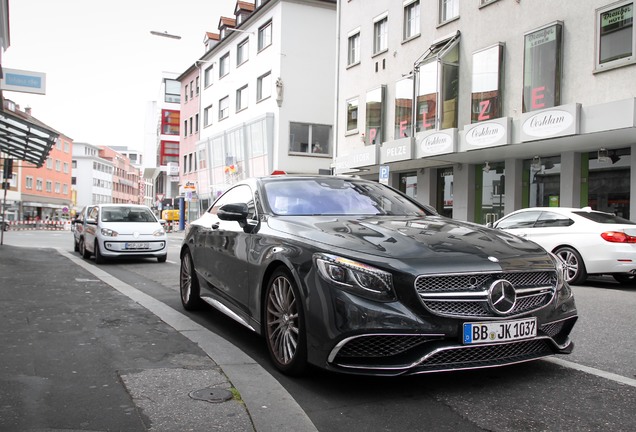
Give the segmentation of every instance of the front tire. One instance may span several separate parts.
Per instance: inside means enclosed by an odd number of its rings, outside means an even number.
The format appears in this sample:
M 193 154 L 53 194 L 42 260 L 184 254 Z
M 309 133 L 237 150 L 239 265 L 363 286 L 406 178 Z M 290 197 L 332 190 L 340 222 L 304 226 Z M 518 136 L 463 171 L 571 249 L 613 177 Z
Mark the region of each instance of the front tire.
M 180 296 L 183 307 L 188 311 L 200 309 L 203 303 L 200 297 L 200 288 L 197 276 L 195 270 L 192 257 L 189 251 L 185 251 L 181 259 L 180 272 Z
M 561 259 L 564 264 L 565 272 L 565 278 L 567 283 L 573 285 L 577 285 L 585 282 L 587 278 L 587 274 L 584 262 L 578 251 L 570 247 L 561 247 L 556 249 L 554 253 Z
M 99 246 L 99 244 L 96 240 L 95 245 L 95 260 L 96 264 L 103 264 L 107 261 L 106 260 L 102 254 Z
M 276 368 L 287 375 L 300 375 L 304 373 L 307 367 L 307 347 L 304 318 L 300 295 L 295 283 L 289 272 L 283 269 L 278 269 L 273 273 L 266 288 L 264 306 L 264 321 L 266 342 L 270 356 Z

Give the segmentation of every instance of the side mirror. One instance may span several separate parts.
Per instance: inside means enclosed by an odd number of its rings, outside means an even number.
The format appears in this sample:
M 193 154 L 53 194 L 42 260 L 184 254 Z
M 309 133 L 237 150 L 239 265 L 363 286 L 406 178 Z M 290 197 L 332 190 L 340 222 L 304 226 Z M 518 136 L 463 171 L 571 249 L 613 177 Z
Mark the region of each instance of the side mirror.
M 86 224 L 95 225 L 97 224 L 97 220 L 92 218 L 86 218 L 85 220 Z
M 495 227 L 493 226 L 495 225 L 491 222 L 488 222 L 486 225 L 486 227 L 491 228 Z
M 231 204 L 226 204 L 220 207 L 217 213 L 218 218 L 222 220 L 229 221 L 244 221 L 247 219 L 249 212 L 247 204 L 243 203 L 229 203 Z

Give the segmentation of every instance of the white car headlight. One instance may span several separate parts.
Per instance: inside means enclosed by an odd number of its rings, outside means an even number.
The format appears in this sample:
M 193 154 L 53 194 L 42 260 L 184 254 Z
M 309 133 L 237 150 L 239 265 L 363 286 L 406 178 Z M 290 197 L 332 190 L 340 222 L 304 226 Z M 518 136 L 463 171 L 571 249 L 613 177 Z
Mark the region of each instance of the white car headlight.
M 110 237 L 114 237 L 118 236 L 118 233 L 115 231 L 110 229 L 104 228 L 101 229 L 101 233 L 103 236 Z
M 374 300 L 385 301 L 391 301 L 396 300 L 392 284 L 392 277 L 390 273 L 365 264 L 342 257 L 326 254 L 314 254 L 315 262 L 321 276 L 328 281 L 333 283 L 340 288 L 344 290 L 360 296 Z

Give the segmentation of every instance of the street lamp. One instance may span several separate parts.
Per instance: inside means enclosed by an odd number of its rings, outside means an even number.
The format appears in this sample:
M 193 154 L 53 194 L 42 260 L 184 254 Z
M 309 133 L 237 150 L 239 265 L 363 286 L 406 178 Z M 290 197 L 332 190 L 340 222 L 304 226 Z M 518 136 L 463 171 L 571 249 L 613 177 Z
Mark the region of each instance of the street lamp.
M 162 32 L 154 31 L 150 31 L 151 34 L 157 36 L 175 39 L 181 39 L 181 36 L 177 35 L 170 34 L 166 31 Z

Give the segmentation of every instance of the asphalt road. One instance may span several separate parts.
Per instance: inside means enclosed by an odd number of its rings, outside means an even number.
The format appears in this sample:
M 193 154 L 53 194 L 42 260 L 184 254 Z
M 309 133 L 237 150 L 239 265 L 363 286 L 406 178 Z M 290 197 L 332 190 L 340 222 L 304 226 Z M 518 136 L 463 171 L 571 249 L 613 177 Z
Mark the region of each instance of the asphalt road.
M 292 379 L 280 374 L 271 367 L 263 341 L 240 325 L 211 309 L 195 313 L 182 311 L 178 295 L 178 251 L 180 239 L 178 234 L 171 234 L 168 263 L 158 264 L 155 259 L 110 263 L 100 267 L 105 271 L 173 308 L 186 313 L 190 318 L 237 346 L 260 364 L 281 383 L 300 405 L 320 431 L 346 431 L 355 430 L 384 431 L 566 431 L 633 431 L 636 425 L 636 354 L 636 333 L 631 329 L 636 307 L 636 288 L 626 289 L 606 278 L 591 279 L 586 285 L 573 287 L 580 317 L 572 335 L 576 345 L 573 354 L 509 367 L 466 372 L 435 374 L 398 378 L 351 377 L 315 370 L 303 379 Z M 4 237 L 5 244 L 38 247 L 61 248 L 72 253 L 72 236 L 70 232 L 9 232 Z

